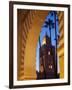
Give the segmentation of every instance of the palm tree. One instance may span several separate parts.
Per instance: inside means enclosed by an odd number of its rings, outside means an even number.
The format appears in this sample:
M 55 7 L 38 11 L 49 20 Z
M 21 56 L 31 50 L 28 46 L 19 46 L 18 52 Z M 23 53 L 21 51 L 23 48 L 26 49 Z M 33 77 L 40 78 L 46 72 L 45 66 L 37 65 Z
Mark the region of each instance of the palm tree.
M 54 27 L 54 24 L 52 20 L 51 20 L 49 17 L 47 21 L 45 21 L 45 23 L 44 27 L 47 28 L 49 27 L 50 37 L 50 43 L 51 41 L 51 29 L 55 28 Z

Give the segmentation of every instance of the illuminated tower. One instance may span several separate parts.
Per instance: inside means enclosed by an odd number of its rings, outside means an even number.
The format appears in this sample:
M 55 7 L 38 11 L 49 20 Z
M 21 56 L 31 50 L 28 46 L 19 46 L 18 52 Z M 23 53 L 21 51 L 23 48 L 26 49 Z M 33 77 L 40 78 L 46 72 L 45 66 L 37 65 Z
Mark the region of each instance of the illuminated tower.
M 51 45 L 50 39 L 47 35 L 47 33 L 43 39 L 42 44 L 42 46 L 40 46 L 40 62 L 39 71 L 38 78 L 41 79 L 50 79 L 57 78 L 56 75 L 55 61 L 55 47 Z

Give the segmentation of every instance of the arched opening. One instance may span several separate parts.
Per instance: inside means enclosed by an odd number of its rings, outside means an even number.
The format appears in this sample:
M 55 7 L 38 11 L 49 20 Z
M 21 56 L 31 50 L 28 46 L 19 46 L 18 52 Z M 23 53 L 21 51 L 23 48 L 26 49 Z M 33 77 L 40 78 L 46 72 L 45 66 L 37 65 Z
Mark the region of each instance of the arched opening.
M 55 56 L 55 57 L 55 61 L 57 57 L 57 74 L 58 76 L 56 77 L 59 77 L 60 70 L 58 69 L 60 69 L 59 64 L 59 57 L 56 50 L 58 50 L 56 48 L 58 48 L 58 39 L 60 34 L 59 33 L 59 27 L 58 16 L 55 11 L 50 11 L 45 20 L 45 22 L 44 22 L 42 27 L 41 30 L 39 37 L 38 44 L 37 42 L 36 55 L 36 69 L 37 73 L 41 72 L 40 71 L 40 42 L 42 47 L 42 43 L 45 43 L 45 40 L 42 39 L 44 39 L 46 34 L 47 34 L 51 41 L 52 46 L 56 47 L 55 48 L 55 55 L 57 54 L 57 56 Z M 52 23 L 49 22 L 50 20 L 51 22 Z M 46 26 L 47 23 L 48 26 Z M 56 13 L 56 17 L 55 15 Z M 55 21 L 55 19 L 56 19 L 56 20 Z M 52 66 L 51 65 L 51 67 L 52 67 Z M 40 74 L 38 74 L 38 75 L 39 75 Z

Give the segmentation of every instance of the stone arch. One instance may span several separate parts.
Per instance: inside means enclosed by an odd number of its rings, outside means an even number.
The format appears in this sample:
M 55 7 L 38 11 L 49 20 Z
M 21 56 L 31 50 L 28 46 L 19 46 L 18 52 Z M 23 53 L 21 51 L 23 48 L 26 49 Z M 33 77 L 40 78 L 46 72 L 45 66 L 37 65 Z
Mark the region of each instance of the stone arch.
M 24 79 L 27 79 L 25 80 L 30 79 L 36 79 L 36 48 L 38 40 L 39 35 L 40 33 L 41 27 L 44 22 L 46 15 L 47 17 L 48 12 L 46 11 L 37 11 L 35 16 L 34 17 L 36 18 L 34 18 L 32 26 L 29 31 L 27 40 L 26 45 L 25 53 L 25 57 L 24 68 L 25 66 L 24 73 L 25 71 Z M 40 17 L 39 18 L 39 16 L 40 16 Z M 40 20 L 41 19 L 43 20 Z
M 34 11 L 36 10 L 33 10 L 29 11 L 29 12 L 25 20 L 24 17 L 24 16 L 22 17 L 24 18 L 21 17 L 23 14 L 20 16 L 20 18 L 22 18 L 21 20 L 22 20 L 20 25 L 17 25 L 20 27 L 18 27 L 20 31 L 18 32 L 20 32 L 19 35 L 22 31 L 21 37 L 20 35 L 17 37 L 20 37 L 20 43 L 18 39 L 19 45 L 18 50 L 23 49 L 23 52 L 25 53 L 21 53 L 21 56 L 20 53 L 19 51 L 18 55 L 23 57 L 22 58 L 18 58 L 18 69 L 19 67 L 18 72 L 18 80 L 22 80 L 25 79 L 23 80 L 27 79 L 25 80 L 30 79 L 36 79 L 36 49 L 38 38 L 41 28 L 41 27 L 43 24 L 46 17 L 48 13 L 48 11 L 41 11 L 43 10 L 39 11 L 41 10 Z M 23 37 L 22 39 L 22 34 L 24 33 Z M 21 41 L 22 40 L 23 44 L 22 46 Z M 24 13 L 24 11 L 22 11 L 23 13 Z M 24 48 L 25 45 L 25 50 Z M 24 23 L 23 21 L 24 19 Z M 21 26 L 21 30 L 20 28 Z M 21 65 L 20 63 L 21 61 Z M 20 69 L 21 68 L 23 69 Z

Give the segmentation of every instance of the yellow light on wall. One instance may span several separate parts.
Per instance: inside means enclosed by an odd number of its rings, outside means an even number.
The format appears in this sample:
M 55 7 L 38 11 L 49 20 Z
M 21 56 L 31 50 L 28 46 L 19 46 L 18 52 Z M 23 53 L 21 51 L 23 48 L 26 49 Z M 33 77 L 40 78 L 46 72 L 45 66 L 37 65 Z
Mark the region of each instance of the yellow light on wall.
M 42 45 L 46 44 L 46 38 L 44 36 L 42 43 Z

